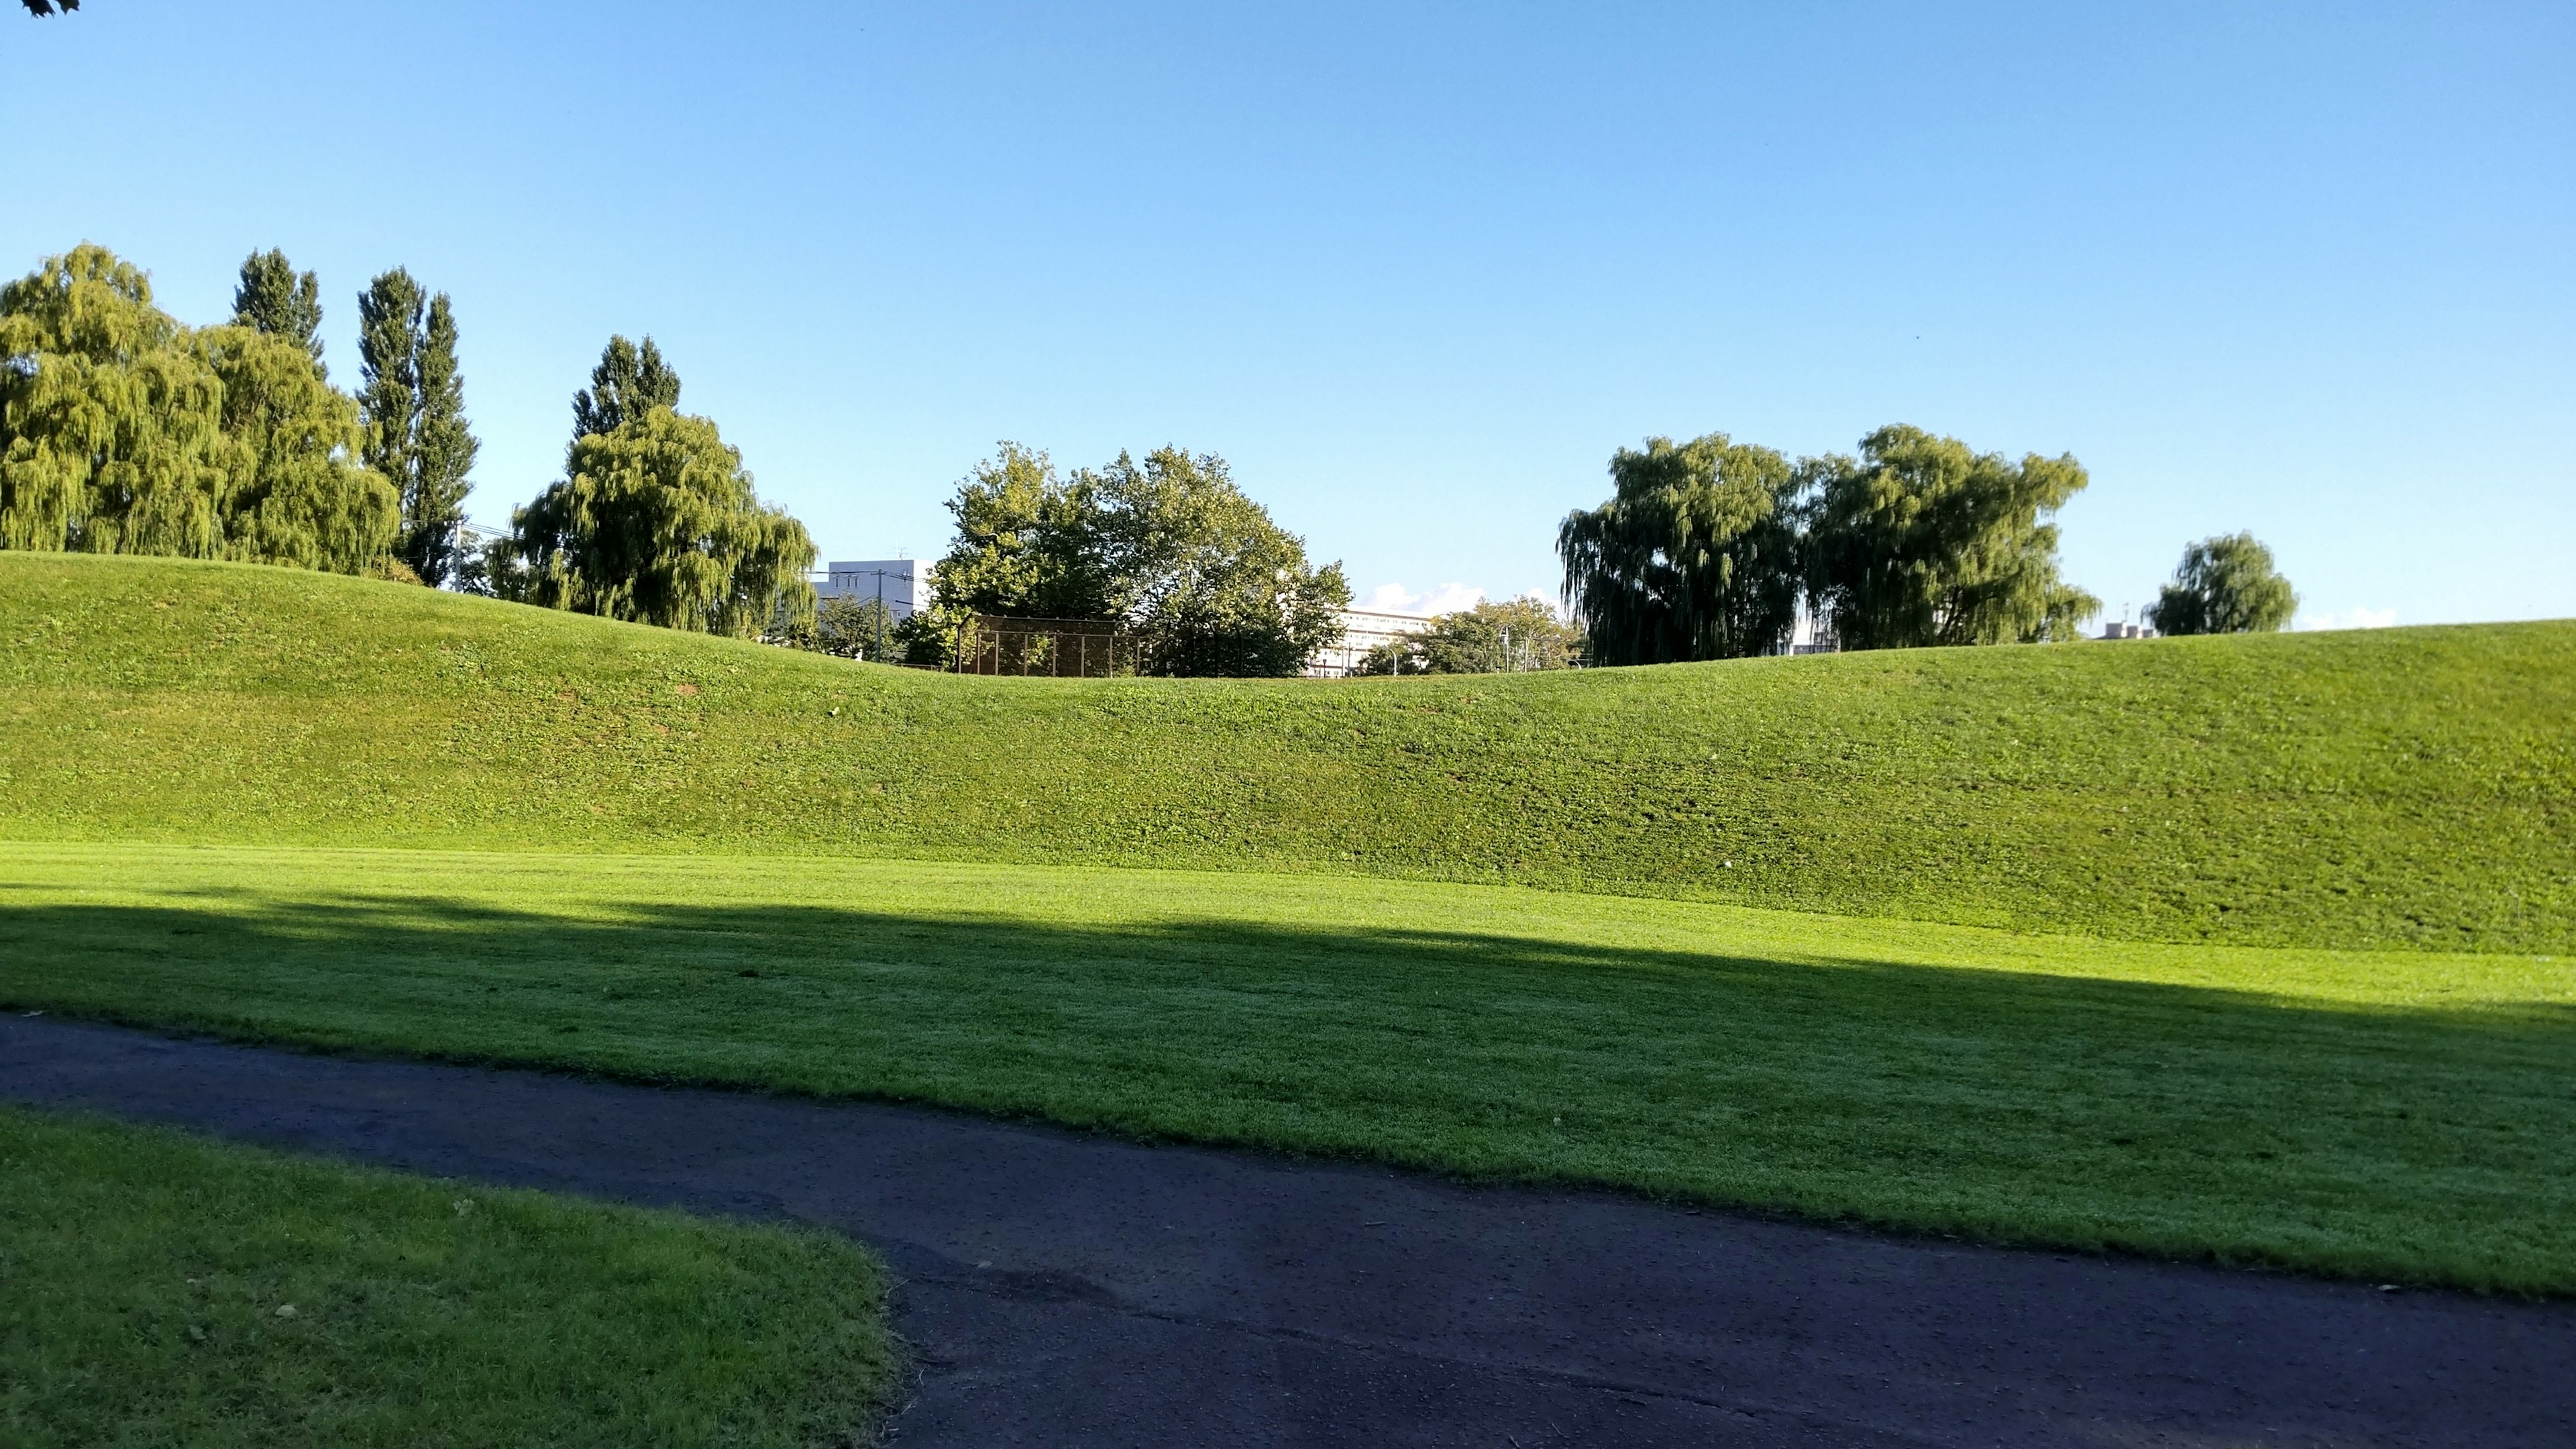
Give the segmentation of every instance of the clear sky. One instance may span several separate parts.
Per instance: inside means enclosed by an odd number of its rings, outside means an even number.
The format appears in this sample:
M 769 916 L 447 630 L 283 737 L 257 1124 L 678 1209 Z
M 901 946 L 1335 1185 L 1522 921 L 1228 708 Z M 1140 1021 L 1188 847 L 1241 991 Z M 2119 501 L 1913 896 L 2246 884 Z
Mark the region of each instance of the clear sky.
M 2063 515 L 2067 574 L 2119 609 L 2149 600 L 2189 539 L 2247 527 L 2273 545 L 2311 620 L 2420 622 L 2576 614 L 2576 5 L 2525 5 L 999 5 L 93 0 L 67 18 L 0 13 L 0 266 L 14 272 L 89 238 L 149 268 L 162 304 L 190 322 L 221 320 L 242 255 L 274 245 L 323 277 L 334 379 L 355 382 L 354 293 L 395 263 L 455 297 L 480 460 L 473 515 L 500 524 L 559 468 L 572 395 L 610 331 L 654 335 L 685 377 L 684 409 L 709 414 L 832 558 L 940 551 L 951 485 L 1005 437 L 1084 465 L 1171 441 L 1229 458 L 1241 483 L 1367 594 L 1553 591 L 1556 521 L 1605 496 L 1607 455 L 1650 435 L 1722 431 L 1796 454 L 1849 449 L 1872 426 L 1905 420 L 2008 454 L 2073 452 L 2094 481 Z

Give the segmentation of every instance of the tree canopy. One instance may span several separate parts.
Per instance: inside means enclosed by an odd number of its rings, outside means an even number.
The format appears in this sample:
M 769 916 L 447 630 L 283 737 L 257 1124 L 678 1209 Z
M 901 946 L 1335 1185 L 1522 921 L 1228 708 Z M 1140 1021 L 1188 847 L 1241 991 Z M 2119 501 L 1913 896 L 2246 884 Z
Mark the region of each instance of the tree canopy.
M 1574 512 L 1560 526 L 1558 544 L 1568 602 L 1582 624 L 1594 659 L 1608 665 L 1752 656 L 1772 652 L 1786 643 L 1794 624 L 1800 586 L 1796 469 L 1780 453 L 1713 433 L 1683 444 L 1652 437 L 1643 450 L 1620 449 L 1610 463 L 1615 495 L 1598 509 Z
M 0 547 L 226 558 L 366 573 L 382 565 L 394 535 L 390 486 L 357 459 L 356 405 L 324 381 L 302 343 L 241 325 L 190 330 L 156 307 L 144 273 L 100 247 L 85 244 L 0 289 Z
M 2288 580 L 2277 571 L 2271 552 L 2248 532 L 2209 538 L 2187 546 L 2173 581 L 2162 587 L 2159 598 L 2147 611 L 2147 621 L 2163 634 L 2183 635 L 2278 631 L 2288 624 L 2299 601 Z
M 2098 599 L 2061 581 L 2057 561 L 2058 530 L 2048 519 L 2089 481 L 2075 458 L 2027 456 L 2017 464 L 1912 426 L 1893 425 L 1862 439 L 1860 459 L 1834 456 L 1801 465 L 1814 491 L 1808 517 L 1808 591 L 1845 649 L 1991 644 L 2069 638 L 2100 608 Z
M 80 0 L 21 0 L 25 7 L 34 16 L 44 16 L 52 14 L 58 10 L 64 12 L 77 11 L 80 7 Z
M 254 253 L 243 262 L 234 297 L 234 324 L 284 338 L 306 349 L 317 369 L 321 369 L 324 344 L 318 333 L 323 316 L 317 276 L 309 270 L 298 275 L 281 250 L 273 249 L 265 253 Z
M 587 436 L 612 434 L 630 418 L 639 418 L 655 407 L 677 410 L 681 388 L 680 376 L 668 366 L 651 336 L 645 336 L 640 348 L 621 335 L 612 335 L 593 371 L 590 388 L 577 392 L 572 403 L 574 418 L 570 447 L 576 447 Z
M 1223 458 L 1165 446 L 1139 461 L 1126 452 L 1103 468 L 1059 478 L 1047 454 L 1008 443 L 963 482 L 949 505 L 958 527 L 950 551 L 933 569 L 938 601 L 932 629 L 971 613 L 1111 620 L 1138 636 L 1140 668 L 1175 675 L 1270 676 L 1294 674 L 1337 633 L 1350 592 L 1338 564 L 1313 567 L 1299 538 L 1285 531 L 1235 484 Z
M 1428 629 L 1378 645 L 1354 665 L 1353 673 L 1363 675 L 1410 673 L 1468 674 L 1569 668 L 1581 660 L 1585 646 L 1580 630 L 1562 620 L 1541 598 L 1529 597 L 1507 600 L 1483 600 L 1469 609 L 1435 616 Z
M 368 464 L 395 481 L 401 496 L 401 555 L 422 581 L 436 586 L 456 576 L 464 550 L 458 535 L 471 468 L 479 449 L 463 411 L 462 380 L 456 357 L 457 331 L 448 294 L 429 295 L 405 269 L 398 268 L 375 277 L 360 298 L 361 401 L 366 425 L 365 448 Z
M 723 442 L 715 423 L 658 406 L 626 418 L 609 432 L 587 434 L 574 446 L 567 476 L 516 513 L 507 566 L 495 572 L 496 591 L 527 602 L 673 628 L 744 637 L 811 626 L 815 594 L 807 578 L 818 552 L 799 521 L 758 501 L 738 451 Z

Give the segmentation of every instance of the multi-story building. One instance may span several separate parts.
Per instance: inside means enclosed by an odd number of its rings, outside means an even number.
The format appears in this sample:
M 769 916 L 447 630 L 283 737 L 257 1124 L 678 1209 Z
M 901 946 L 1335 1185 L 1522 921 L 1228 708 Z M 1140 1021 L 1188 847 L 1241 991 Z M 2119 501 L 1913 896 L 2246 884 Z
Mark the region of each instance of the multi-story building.
M 1305 673 L 1310 677 L 1331 678 L 1346 677 L 1374 648 L 1405 636 L 1429 630 L 1433 616 L 1401 611 L 1344 608 L 1340 613 L 1343 633 L 1309 660 Z
M 819 599 L 848 598 L 861 601 L 882 600 L 891 619 L 901 620 L 928 606 L 933 596 L 928 559 L 900 559 L 830 562 L 814 585 Z

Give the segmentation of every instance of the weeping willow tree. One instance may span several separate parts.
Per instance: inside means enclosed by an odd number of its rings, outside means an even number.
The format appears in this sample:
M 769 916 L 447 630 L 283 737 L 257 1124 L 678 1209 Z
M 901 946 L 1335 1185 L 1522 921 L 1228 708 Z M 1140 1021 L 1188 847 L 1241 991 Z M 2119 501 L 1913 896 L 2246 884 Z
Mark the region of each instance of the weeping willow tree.
M 2187 546 L 2173 581 L 2162 587 L 2158 601 L 2147 610 L 2148 621 L 2164 634 L 2181 635 L 2276 631 L 2288 626 L 2299 600 L 2289 581 L 2277 571 L 2271 552 L 2248 532 L 2208 538 Z
M 802 628 L 814 617 L 814 592 L 806 577 L 818 553 L 801 522 L 758 501 L 738 451 L 724 443 L 714 422 L 658 406 L 625 418 L 612 431 L 580 437 L 571 450 L 567 476 L 513 515 L 514 533 L 492 574 L 497 592 L 526 602 L 666 627 L 740 637 Z
M 238 325 L 191 330 L 155 307 L 145 274 L 102 248 L 85 244 L 0 289 L 0 548 L 240 559 L 364 573 L 379 565 L 393 542 L 388 484 L 355 462 L 355 404 L 325 384 L 300 342 Z
M 220 416 L 225 435 L 236 445 L 241 479 L 224 506 L 227 557 L 348 573 L 373 572 L 385 562 L 399 538 L 401 501 L 392 481 L 356 461 L 363 435 L 356 401 L 324 381 L 302 337 L 227 325 L 198 333 L 199 346 L 222 385 Z
M 1610 463 L 1615 495 L 1597 509 L 1570 513 L 1560 528 L 1558 550 L 1565 573 L 1565 595 L 1597 663 L 1623 665 L 1751 656 L 1778 651 L 1790 638 L 1800 587 L 1796 468 L 1780 453 L 1713 433 L 1686 443 L 1650 438 L 1642 451 L 1620 449 Z
M 2101 607 L 2098 599 L 2061 581 L 2057 560 L 2058 530 L 2049 518 L 2089 481 L 2075 458 L 2028 455 L 2017 464 L 1918 428 L 1893 424 L 1863 438 L 1861 458 L 1831 457 L 1805 465 L 1815 487 L 1808 537 L 1810 591 L 1845 649 L 1995 644 L 2069 638 Z

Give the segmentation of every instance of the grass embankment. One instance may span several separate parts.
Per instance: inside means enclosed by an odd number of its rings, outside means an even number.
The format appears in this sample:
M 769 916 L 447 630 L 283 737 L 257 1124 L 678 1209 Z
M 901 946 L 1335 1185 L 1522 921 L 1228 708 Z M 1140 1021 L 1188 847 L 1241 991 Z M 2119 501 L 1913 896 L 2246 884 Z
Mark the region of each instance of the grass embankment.
M 2576 627 L 2557 623 L 2032 648 L 1913 651 L 1570 674 L 1351 682 L 1021 681 L 930 676 L 297 570 L 0 552 L 0 838 L 618 851 L 827 853 L 1337 873 L 1497 882 L 2137 938 L 2310 946 L 2549 951 L 2576 948 Z
M 0 1441 L 23 1446 L 312 1446 L 638 1445 L 811 1446 L 851 1442 L 888 1400 L 896 1370 L 880 1268 L 858 1247 L 826 1236 L 347 1168 L 145 1128 L 0 1108 Z
M 910 1098 L 1158 1135 L 1348 1154 L 1459 1171 L 1583 1183 L 2015 1241 L 2092 1246 L 2538 1293 L 2576 1293 L 2576 967 L 2535 957 L 2131 944 L 1667 902 L 1400 881 L 763 858 L 558 857 L 68 845 L 0 847 L 0 1003 L 314 1045 L 566 1067 L 631 1078 Z

